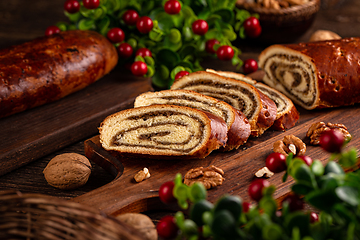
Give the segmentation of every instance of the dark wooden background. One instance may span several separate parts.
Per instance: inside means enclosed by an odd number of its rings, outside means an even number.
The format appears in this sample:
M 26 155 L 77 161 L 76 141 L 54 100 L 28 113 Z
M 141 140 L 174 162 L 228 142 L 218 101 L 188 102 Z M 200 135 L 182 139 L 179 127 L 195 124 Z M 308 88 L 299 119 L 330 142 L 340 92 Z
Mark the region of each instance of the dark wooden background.
M 52 25 L 59 21 L 66 21 L 63 11 L 63 0 L 35 0 L 31 1 L 23 0 L 13 0 L 9 1 L 0 1 L 0 48 L 4 48 L 8 46 L 21 43 L 43 35 L 47 26 Z M 68 199 L 74 198 L 104 185 L 112 180 L 112 176 L 100 167 L 93 163 L 93 169 L 88 183 L 84 186 L 76 190 L 70 191 L 65 191 L 59 190 L 48 185 L 43 176 L 42 171 L 50 160 L 56 155 L 67 152 L 73 152 L 84 154 L 84 141 L 88 138 L 87 137 L 75 143 L 70 143 L 59 150 L 45 156 L 23 167 L 22 167 L 0 177 L 0 190 L 5 189 L 16 189 L 24 192 L 41 193 Z M 320 29 L 324 29 L 333 31 L 344 37 L 360 36 L 360 0 L 329 0 L 323 2 L 322 7 L 315 20 L 312 26 L 298 41 L 307 41 L 312 33 L 316 30 Z M 245 41 L 239 43 L 239 48 L 243 51 L 242 58 L 255 57 L 264 49 L 264 46 Z M 231 71 L 232 67 L 218 62 L 215 64 L 222 64 L 219 68 Z M 148 213 L 154 220 L 159 216 L 158 213 Z M 210 66 L 214 66 L 214 63 L 204 63 Z M 9 136 L 0 136 L 3 140 Z M 0 126 L 6 128 L 10 126 Z

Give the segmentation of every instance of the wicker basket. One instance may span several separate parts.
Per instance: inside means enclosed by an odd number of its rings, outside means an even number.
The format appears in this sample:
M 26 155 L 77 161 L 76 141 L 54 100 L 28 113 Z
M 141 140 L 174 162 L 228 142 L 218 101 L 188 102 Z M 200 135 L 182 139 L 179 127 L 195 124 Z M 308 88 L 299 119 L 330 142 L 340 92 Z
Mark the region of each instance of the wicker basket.
M 84 239 L 99 240 L 132 239 L 141 239 L 137 232 L 131 227 L 114 218 L 101 214 L 97 211 L 81 204 L 58 198 L 39 194 L 23 194 L 19 192 L 11 191 L 1 191 L 0 196 L 0 239 L 72 239 L 80 240 Z
M 252 13 L 258 13 L 260 22 L 262 27 L 262 33 L 259 38 L 260 42 L 265 42 L 270 44 L 277 43 L 290 43 L 295 41 L 305 33 L 311 26 L 321 5 L 321 0 L 312 0 L 305 4 L 279 9 L 272 9 L 257 7 L 247 4 L 241 4 L 243 0 L 238 0 L 237 7 L 247 10 Z

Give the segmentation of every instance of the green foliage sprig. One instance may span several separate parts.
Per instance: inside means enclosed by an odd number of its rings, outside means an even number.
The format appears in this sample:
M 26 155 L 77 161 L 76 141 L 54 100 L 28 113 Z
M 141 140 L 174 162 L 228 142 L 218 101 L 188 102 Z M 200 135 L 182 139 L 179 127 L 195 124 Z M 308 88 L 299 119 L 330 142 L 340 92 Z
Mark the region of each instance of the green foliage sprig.
M 295 181 L 291 188 L 292 192 L 319 212 L 319 220 L 312 223 L 309 211 L 297 210 L 292 209 L 291 202 L 283 201 L 279 206 L 273 196 L 275 189 L 274 185 L 263 189 L 263 198 L 246 212 L 243 208 L 241 197 L 228 195 L 223 196 L 213 204 L 207 201 L 204 193 L 199 194 L 194 190 L 202 188 L 197 187 L 189 192 L 190 187 L 186 186 L 179 180 L 181 176 L 177 175 L 175 183 L 174 194 L 179 199 L 179 192 L 175 194 L 176 189 L 188 189 L 185 195 L 181 195 L 181 203 L 186 200 L 191 202 L 189 210 L 189 219 L 185 219 L 183 212 L 176 213 L 175 218 L 181 233 L 179 238 L 196 239 L 204 238 L 217 239 L 234 239 L 295 240 L 360 239 L 360 172 L 357 167 L 358 159 L 358 151 L 354 148 L 338 153 L 333 153 L 325 166 L 318 160 L 314 160 L 309 167 L 304 161 L 290 155 L 287 159 L 287 169 L 283 179 L 285 182 L 289 174 Z M 352 171 L 345 172 L 344 168 L 352 167 Z M 192 194 L 203 197 L 193 198 Z M 186 204 L 181 204 L 186 208 Z
M 159 88 L 168 88 L 174 80 L 176 74 L 180 71 L 186 71 L 191 72 L 202 70 L 201 62 L 203 58 L 210 55 L 205 50 L 205 44 L 208 39 L 216 39 L 220 42 L 214 46 L 214 50 L 223 45 L 231 46 L 234 51 L 234 55 L 230 62 L 239 68 L 243 63 L 239 57 L 241 50 L 231 44 L 239 35 L 242 39 L 246 37 L 244 30 L 243 22 L 252 15 L 248 11 L 239 9 L 235 5 L 237 0 L 185 0 L 179 1 L 181 4 L 181 11 L 177 14 L 172 15 L 165 12 L 164 7 L 166 0 L 100 0 L 100 5 L 95 9 L 86 9 L 81 1 L 80 4 L 80 10 L 75 13 L 64 12 L 70 22 L 60 22 L 56 25 L 63 31 L 75 29 L 88 30 L 93 30 L 98 32 L 105 36 L 109 30 L 115 27 L 121 28 L 125 34 L 125 42 L 129 43 L 135 51 L 140 48 L 148 48 L 152 53 L 152 57 L 140 58 L 135 59 L 134 55 L 128 59 L 120 59 L 120 64 L 131 63 L 137 60 L 143 61 L 147 64 L 148 70 L 145 76 L 151 77 L 154 85 Z M 153 29 L 147 34 L 142 34 L 137 30 L 136 26 L 130 26 L 126 25 L 122 18 L 123 14 L 130 9 L 136 10 L 140 16 L 149 16 L 153 21 Z M 192 23 L 199 18 L 207 21 L 209 28 L 208 32 L 204 35 L 196 35 L 192 30 Z M 118 46 L 119 42 L 114 45 Z

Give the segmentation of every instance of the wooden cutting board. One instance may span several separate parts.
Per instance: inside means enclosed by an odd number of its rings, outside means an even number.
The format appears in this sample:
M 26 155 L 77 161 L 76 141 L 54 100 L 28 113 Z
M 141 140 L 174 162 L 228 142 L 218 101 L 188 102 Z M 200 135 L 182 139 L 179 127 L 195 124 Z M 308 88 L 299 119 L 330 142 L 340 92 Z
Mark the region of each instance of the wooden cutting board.
M 250 138 L 246 144 L 237 150 L 229 152 L 214 152 L 204 159 L 177 161 L 153 160 L 137 158 L 119 158 L 102 149 L 97 135 L 85 141 L 85 152 L 86 156 L 101 166 L 114 176 L 114 180 L 106 185 L 90 192 L 73 199 L 73 201 L 93 206 L 108 214 L 115 215 L 126 212 L 140 212 L 168 207 L 160 202 L 158 196 L 158 190 L 162 183 L 173 180 L 176 174 L 181 173 L 183 177 L 187 171 L 193 168 L 214 165 L 224 170 L 225 174 L 225 180 L 223 184 L 208 191 L 208 200 L 214 202 L 221 196 L 225 194 L 238 195 L 245 201 L 250 201 L 247 191 L 249 184 L 254 178 L 254 173 L 259 169 L 265 166 L 265 157 L 272 152 L 272 146 L 275 141 L 280 140 L 286 135 L 292 134 L 303 140 L 307 146 L 306 154 L 314 159 L 318 159 L 325 163 L 330 155 L 317 146 L 310 146 L 306 133 L 311 124 L 319 121 L 345 124 L 354 138 L 349 145 L 359 148 L 360 142 L 360 130 L 357 117 L 360 113 L 359 105 L 349 107 L 309 111 L 300 108 L 300 119 L 296 126 L 284 132 L 271 130 L 266 131 L 263 136 Z M 292 183 L 291 179 L 284 183 L 282 181 L 282 174 L 278 173 L 268 180 L 278 188 L 274 195 L 279 201 L 289 192 Z M 145 167 L 149 169 L 151 177 L 143 182 L 136 183 L 133 178 L 136 173 Z
M 128 71 L 121 67 L 118 67 L 95 83 L 80 91 L 72 94 L 60 100 L 4 118 L 0 119 L 0 175 L 4 174 L 18 168 L 35 160 L 71 144 L 88 138 L 98 133 L 97 128 L 102 120 L 107 116 L 119 110 L 132 107 L 134 98 L 141 93 L 151 90 L 150 78 L 135 77 Z

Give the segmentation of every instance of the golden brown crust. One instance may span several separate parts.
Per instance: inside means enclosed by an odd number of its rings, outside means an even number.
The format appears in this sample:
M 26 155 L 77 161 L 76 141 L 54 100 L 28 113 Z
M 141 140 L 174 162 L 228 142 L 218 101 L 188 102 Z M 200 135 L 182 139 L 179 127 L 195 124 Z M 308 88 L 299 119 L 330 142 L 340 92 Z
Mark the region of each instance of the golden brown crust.
M 89 85 L 102 77 L 113 69 L 117 63 L 118 57 L 115 47 L 104 37 L 98 33 L 91 31 L 72 30 L 74 31 L 66 31 L 46 37 L 37 38 L 32 41 L 0 50 L 0 117 L 6 116 L 47 103 L 52 102 L 81 89 Z
M 210 154 L 211 152 L 224 146 L 227 140 L 227 126 L 224 120 L 212 114 L 188 107 L 180 106 L 158 104 L 160 105 L 154 105 L 129 109 L 118 112 L 107 117 L 101 124 L 99 128 L 100 137 L 100 141 L 104 149 L 114 152 L 123 157 L 136 157 L 162 159 L 183 159 L 204 158 Z M 147 127 L 146 122 L 147 120 L 142 121 L 141 126 L 143 129 L 152 127 L 157 124 L 151 121 L 151 115 L 156 117 L 158 113 L 164 111 L 180 113 L 188 116 L 197 116 L 202 121 L 205 126 L 206 132 L 203 133 L 205 140 L 203 144 L 195 149 L 188 152 L 177 152 L 171 151 L 171 148 L 158 151 L 150 145 L 148 146 L 143 145 L 143 140 L 139 138 L 137 134 L 131 138 L 137 139 L 138 145 L 134 145 L 134 147 L 139 147 L 138 149 L 124 147 L 126 148 L 118 147 L 123 144 L 114 144 L 114 139 L 116 139 L 116 134 L 124 128 L 117 128 L 120 123 L 131 118 L 135 117 L 139 114 L 148 113 L 146 118 L 150 119 L 149 126 Z M 157 133 L 149 130 L 149 132 L 145 132 L 145 134 Z M 174 134 L 181 134 L 184 132 L 178 131 Z M 128 131 L 128 126 L 124 131 Z M 134 128 L 135 125 L 130 127 L 130 128 Z M 170 144 L 165 144 L 163 147 Z
M 228 132 L 228 140 L 226 146 L 224 147 L 224 151 L 229 151 L 235 149 L 237 149 L 242 145 L 246 143 L 251 133 L 251 128 L 248 120 L 244 114 L 240 111 L 236 110 L 236 112 L 235 119 Z
M 259 115 L 257 124 L 258 128 L 254 131 L 252 133 L 253 136 L 258 136 L 262 134 L 269 128 L 273 125 L 276 118 L 277 110 L 276 104 L 271 99 L 261 92 L 259 91 L 262 103 L 262 108 Z
M 286 113 L 277 119 L 275 121 L 272 127 L 272 129 L 277 130 L 284 131 L 284 130 L 292 128 L 300 118 L 300 115 L 298 111 L 295 106 L 294 104 L 291 109 Z
M 278 107 L 280 107 L 277 112 L 276 118 L 274 123 L 271 127 L 272 129 L 277 130 L 283 131 L 287 129 L 292 128 L 300 118 L 300 115 L 292 101 L 287 97 L 283 94 L 275 89 L 268 86 L 262 83 L 258 82 L 255 85 L 256 89 L 257 88 L 263 93 L 269 97 L 274 101 L 278 101 L 277 105 L 278 104 L 279 104 L 283 105 Z
M 360 102 L 360 38 L 346 38 L 339 40 L 322 41 L 294 44 L 278 45 L 270 46 L 261 53 L 259 57 L 259 65 L 266 70 L 266 63 L 273 54 L 280 53 L 280 55 L 289 55 L 289 59 L 297 57 L 303 62 L 303 65 L 309 65 L 309 76 L 313 79 L 309 84 L 314 87 L 309 96 L 314 96 L 314 99 L 308 103 L 304 103 L 300 97 L 293 95 L 292 89 L 276 82 L 273 83 L 274 86 L 288 96 L 294 101 L 309 110 L 317 108 L 321 108 L 336 107 L 350 105 Z M 268 81 L 266 75 L 263 81 Z M 265 73 L 269 76 L 270 73 Z

